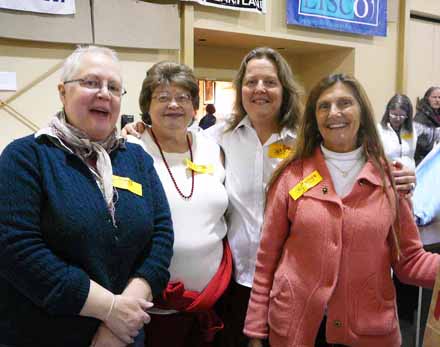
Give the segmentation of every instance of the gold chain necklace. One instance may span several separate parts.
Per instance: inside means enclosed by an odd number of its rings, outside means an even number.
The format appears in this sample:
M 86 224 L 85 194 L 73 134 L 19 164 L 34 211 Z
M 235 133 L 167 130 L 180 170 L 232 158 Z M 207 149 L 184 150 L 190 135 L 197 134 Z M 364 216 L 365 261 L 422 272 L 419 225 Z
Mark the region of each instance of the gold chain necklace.
M 329 159 L 328 158 L 326 162 L 330 164 L 340 172 L 343 177 L 347 177 L 347 176 L 351 170 L 353 170 L 356 165 L 358 164 L 358 160 L 347 170 L 343 170 L 334 163 Z

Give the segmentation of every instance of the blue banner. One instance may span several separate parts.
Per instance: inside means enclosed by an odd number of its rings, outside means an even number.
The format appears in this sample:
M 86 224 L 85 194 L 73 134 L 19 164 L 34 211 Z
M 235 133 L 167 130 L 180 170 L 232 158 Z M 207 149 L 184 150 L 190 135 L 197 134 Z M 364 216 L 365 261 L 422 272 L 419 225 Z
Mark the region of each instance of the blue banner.
M 372 36 L 386 36 L 387 28 L 387 0 L 287 0 L 287 23 L 291 24 L 346 32 Z

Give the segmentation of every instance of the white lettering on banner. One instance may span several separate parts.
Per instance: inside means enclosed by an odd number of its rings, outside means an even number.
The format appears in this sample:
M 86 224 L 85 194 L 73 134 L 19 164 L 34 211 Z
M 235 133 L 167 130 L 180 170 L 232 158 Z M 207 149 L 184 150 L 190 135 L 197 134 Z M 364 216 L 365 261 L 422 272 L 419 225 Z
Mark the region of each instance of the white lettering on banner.
M 328 18 L 332 20 L 350 23 L 357 23 L 368 26 L 378 26 L 379 16 L 380 15 L 379 10 L 380 0 L 352 0 L 352 7 L 346 7 L 347 1 L 341 0 L 290 0 L 293 1 L 299 1 L 298 14 L 306 16 L 312 16 L 318 18 Z
M 236 10 L 241 11 L 245 11 L 256 12 L 262 14 L 266 13 L 266 0 L 179 0 L 185 2 L 193 2 L 197 3 L 201 5 L 210 6 L 219 8 Z
M 287 8 L 287 23 L 290 24 L 307 26 L 354 33 L 365 35 L 371 35 L 386 36 L 387 30 L 387 0 L 286 0 Z
M 245 1 L 247 0 L 243 0 L 243 4 L 246 5 L 250 6 L 254 6 L 258 8 L 260 8 L 259 3 L 257 0 L 251 0 Z
M 355 0 L 354 5 L 354 11 L 355 15 L 359 18 L 365 18 L 369 12 L 369 5 L 367 1 L 368 0 L 361 0 L 361 1 L 363 4 L 364 11 L 362 15 L 359 12 L 359 0 Z M 372 4 L 374 7 L 374 4 L 372 0 Z
M 0 8 L 32 12 L 53 14 L 58 15 L 68 15 L 75 14 L 76 11 L 75 6 L 75 0 L 0 0 Z

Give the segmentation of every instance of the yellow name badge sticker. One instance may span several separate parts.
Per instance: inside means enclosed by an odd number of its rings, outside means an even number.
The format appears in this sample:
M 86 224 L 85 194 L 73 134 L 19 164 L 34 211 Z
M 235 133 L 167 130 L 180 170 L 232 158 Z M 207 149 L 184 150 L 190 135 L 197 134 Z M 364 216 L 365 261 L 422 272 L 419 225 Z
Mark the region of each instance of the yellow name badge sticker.
M 407 140 L 409 140 L 413 138 L 413 135 L 410 133 L 405 133 L 401 135 L 402 139 Z
M 199 165 L 194 163 L 190 160 L 189 159 L 185 159 L 185 164 L 187 168 L 195 172 L 203 174 L 211 174 L 214 172 L 214 168 L 212 164 L 204 165 Z
M 275 158 L 284 159 L 288 157 L 291 154 L 292 150 L 291 148 L 282 143 L 274 143 L 269 146 L 268 154 L 270 158 Z
M 317 170 L 315 170 L 296 185 L 289 191 L 289 195 L 295 200 L 296 200 L 300 197 L 307 191 L 318 184 L 318 183 L 322 181 L 322 177 Z
M 130 178 L 113 175 L 112 177 L 112 181 L 113 187 L 119 188 L 122 189 L 127 190 L 139 196 L 142 196 L 142 185 L 138 183 L 131 180 Z

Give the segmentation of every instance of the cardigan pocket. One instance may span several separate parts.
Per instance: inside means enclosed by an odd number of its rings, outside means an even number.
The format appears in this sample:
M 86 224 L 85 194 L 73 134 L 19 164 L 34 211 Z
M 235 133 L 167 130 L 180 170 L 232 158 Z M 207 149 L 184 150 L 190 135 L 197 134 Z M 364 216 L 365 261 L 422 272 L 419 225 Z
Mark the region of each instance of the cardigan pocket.
M 295 310 L 293 292 L 289 282 L 285 275 L 280 275 L 282 276 L 275 277 L 270 295 L 270 300 L 268 310 L 268 324 L 271 331 L 280 336 L 284 337 L 288 335 L 292 322 L 292 318 Z
M 377 275 L 373 274 L 365 281 L 364 285 L 356 290 L 353 287 L 354 303 L 354 315 L 353 330 L 360 335 L 387 335 L 397 328 L 397 316 L 395 304 L 395 296 L 393 295 L 389 298 L 385 298 L 381 292 L 378 283 L 379 279 Z

